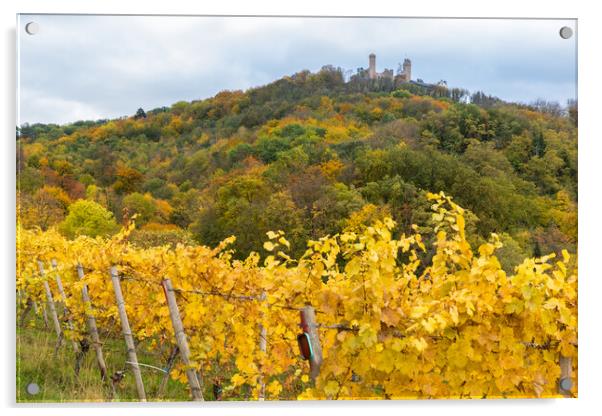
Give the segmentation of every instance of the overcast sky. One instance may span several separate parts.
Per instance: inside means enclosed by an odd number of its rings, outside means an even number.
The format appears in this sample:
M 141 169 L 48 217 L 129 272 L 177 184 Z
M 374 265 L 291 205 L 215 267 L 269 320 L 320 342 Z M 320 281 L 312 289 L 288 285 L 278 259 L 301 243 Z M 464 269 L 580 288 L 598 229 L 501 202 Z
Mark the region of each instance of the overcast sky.
M 372 52 L 377 55 L 377 69 L 394 68 L 406 57 L 412 59 L 412 77 L 431 82 L 446 80 L 449 86 L 463 87 L 473 92 L 479 90 L 512 101 L 530 102 L 539 98 L 565 103 L 567 99 L 576 98 L 576 35 L 566 41 L 559 36 L 560 26 L 576 27 L 574 20 L 510 20 L 351 18 L 296 18 L 99 16 L 21 15 L 18 23 L 19 83 L 19 123 L 65 123 L 85 119 L 111 118 L 134 114 L 139 107 L 147 110 L 180 101 L 207 98 L 224 89 L 244 89 L 265 84 L 304 69 L 315 71 L 327 64 L 353 70 L 368 66 L 368 54 Z M 33 36 L 25 33 L 25 25 L 32 20 L 39 24 L 39 32 Z

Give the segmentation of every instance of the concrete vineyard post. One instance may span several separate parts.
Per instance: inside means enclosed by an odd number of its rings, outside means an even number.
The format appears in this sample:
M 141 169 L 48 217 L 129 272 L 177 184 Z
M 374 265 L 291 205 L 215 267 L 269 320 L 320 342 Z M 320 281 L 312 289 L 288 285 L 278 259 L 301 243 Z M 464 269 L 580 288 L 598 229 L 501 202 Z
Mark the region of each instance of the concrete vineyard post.
M 177 304 L 175 295 L 171 281 L 169 278 L 165 278 L 162 283 L 168 306 L 171 320 L 180 356 L 185 367 L 185 369 L 192 395 L 194 401 L 204 401 L 203 396 L 197 374 L 191 366 L 190 359 L 190 353 L 183 325 Z
M 301 310 L 301 326 L 304 332 L 308 334 L 313 352 L 313 354 L 310 358 L 310 377 L 315 380 L 319 374 L 322 361 L 322 352 L 315 316 L 315 311 L 313 307 L 308 305 Z
M 112 266 L 110 269 L 110 273 L 115 294 L 123 334 L 127 349 L 128 360 L 130 363 L 134 376 L 139 399 L 144 402 L 146 401 L 146 395 L 138 361 L 133 337 L 126 312 L 125 305 L 118 274 L 116 266 Z
M 573 384 L 571 376 L 572 370 L 572 359 L 569 357 L 560 356 L 559 362 L 561 373 L 558 385 L 559 392 L 566 397 L 572 397 L 571 389 Z
M 67 326 L 69 330 L 73 331 L 74 327 L 68 311 L 66 294 L 65 294 L 61 279 L 57 269 L 57 263 L 55 259 L 51 260 L 51 265 L 55 273 L 55 277 L 60 296 L 63 303 L 64 313 L 67 318 Z M 73 340 L 72 342 L 73 348 L 76 354 L 79 353 L 80 349 L 77 341 Z
M 53 321 L 55 331 L 58 338 L 57 347 L 59 347 L 62 339 L 62 332 L 59 320 L 57 315 L 54 301 L 53 296 L 48 283 L 46 279 L 44 279 L 43 283 L 46 295 L 48 308 L 50 312 L 51 317 Z M 44 267 L 42 261 L 38 261 L 38 265 L 41 277 L 44 278 L 45 274 Z
M 84 282 L 82 289 L 82 298 L 84 303 L 84 307 L 89 333 L 92 341 L 92 345 L 95 351 L 97 361 L 102 380 L 107 381 L 107 369 L 102 350 L 99 334 L 94 315 L 92 310 L 92 306 L 88 291 L 87 285 Z M 78 263 L 77 270 L 79 280 L 84 280 L 84 273 L 82 265 Z

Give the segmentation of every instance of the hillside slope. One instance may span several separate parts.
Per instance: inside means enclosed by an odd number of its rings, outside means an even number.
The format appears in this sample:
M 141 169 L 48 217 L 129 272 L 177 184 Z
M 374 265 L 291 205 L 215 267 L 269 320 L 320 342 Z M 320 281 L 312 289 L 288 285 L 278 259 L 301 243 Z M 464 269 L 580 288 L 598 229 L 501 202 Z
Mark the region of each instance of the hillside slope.
M 213 246 L 227 236 L 236 235 L 236 256 L 245 258 L 250 251 L 261 251 L 267 230 L 284 230 L 296 254 L 304 252 L 306 240 L 350 229 L 360 229 L 375 220 L 389 214 L 397 221 L 396 233 L 409 232 L 415 223 L 424 235 L 433 239 L 429 207 L 424 193 L 443 191 L 469 210 L 467 228 L 474 244 L 486 239 L 492 231 L 500 234 L 504 246 L 498 255 L 507 270 L 524 257 L 564 249 L 575 250 L 577 241 L 577 129 L 573 110 L 566 115 L 502 101 L 482 94 L 473 95 L 473 104 L 463 104 L 464 90 L 359 80 L 344 82 L 341 71 L 327 66 L 317 73 L 301 72 L 249 91 L 224 91 L 209 99 L 175 104 L 120 119 L 62 125 L 24 125 L 18 130 L 18 163 L 19 221 L 26 227 L 59 227 L 66 235 L 77 233 L 65 219 L 78 199 L 92 200 L 112 213 L 117 222 L 125 222 L 136 213 L 138 229 L 131 238 L 141 246 L 192 241 Z

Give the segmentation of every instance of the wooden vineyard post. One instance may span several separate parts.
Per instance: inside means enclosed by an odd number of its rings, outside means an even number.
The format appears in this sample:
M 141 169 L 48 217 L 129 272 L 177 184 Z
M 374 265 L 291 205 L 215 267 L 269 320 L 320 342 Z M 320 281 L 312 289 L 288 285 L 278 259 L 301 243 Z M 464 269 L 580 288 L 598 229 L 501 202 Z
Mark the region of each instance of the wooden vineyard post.
M 162 283 L 169 310 L 171 320 L 180 356 L 185 367 L 185 369 L 192 395 L 194 401 L 203 401 L 204 399 L 196 371 L 191 367 L 190 358 L 190 353 L 183 325 L 177 304 L 175 295 L 171 281 L 169 278 L 165 278 Z
M 573 384 L 571 376 L 572 370 L 572 359 L 569 357 L 565 357 L 561 355 L 559 361 L 561 371 L 561 375 L 558 384 L 559 393 L 567 397 L 572 397 L 571 389 Z
M 259 348 L 262 353 L 264 357 L 267 350 L 267 329 L 261 324 L 259 324 Z M 259 396 L 259 401 L 265 400 L 265 380 L 262 373 L 259 378 L 260 389 Z M 261 295 L 259 300 L 264 303 L 266 299 L 266 294 L 264 290 Z M 261 369 L 261 370 L 263 374 L 263 369 Z
M 88 328 L 91 338 L 93 347 L 95 351 L 101 377 L 102 381 L 107 381 L 107 369 L 103 354 L 99 335 L 94 315 L 92 310 L 92 306 L 88 291 L 87 285 L 84 282 L 82 289 L 82 297 L 84 304 L 84 309 L 87 321 Z M 84 280 L 84 273 L 82 265 L 78 263 L 77 270 L 79 280 Z
M 48 283 L 46 279 L 44 279 L 43 284 L 45 289 L 47 300 L 47 304 L 53 321 L 56 334 L 58 338 L 57 345 L 57 351 L 60 346 L 62 339 L 62 332 L 59 320 L 56 311 L 55 305 L 51 291 Z M 39 270 L 42 278 L 45 276 L 44 267 L 42 261 L 38 261 Z
M 128 360 L 131 366 L 134 376 L 139 399 L 144 402 L 146 401 L 146 396 L 143 382 L 137 358 L 134 341 L 127 315 L 123 296 L 116 266 L 112 266 L 110 269 L 110 273 L 115 294 L 117 306 L 122 327 L 122 330 L 126 345 L 127 350 Z
M 67 307 L 67 300 L 62 283 L 60 276 L 58 273 L 56 260 L 51 260 L 51 265 L 55 273 L 55 277 L 58 289 L 63 303 L 64 313 L 67 319 L 67 325 L 69 330 L 73 331 L 74 327 Z M 72 343 L 74 351 L 77 355 L 80 351 L 80 349 L 77 341 L 73 340 Z
M 307 305 L 300 311 L 301 319 L 301 326 L 303 330 L 309 337 L 311 348 L 313 353 L 309 360 L 310 364 L 310 375 L 313 380 L 315 380 L 319 374 L 322 361 L 322 352 L 315 316 L 315 309 L 311 306 Z

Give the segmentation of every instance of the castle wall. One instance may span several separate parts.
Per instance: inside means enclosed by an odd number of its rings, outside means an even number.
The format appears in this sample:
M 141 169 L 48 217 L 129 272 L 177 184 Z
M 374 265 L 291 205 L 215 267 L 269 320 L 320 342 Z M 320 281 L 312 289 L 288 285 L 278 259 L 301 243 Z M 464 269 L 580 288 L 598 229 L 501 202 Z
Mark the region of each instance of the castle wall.
M 403 63 L 403 72 L 398 72 L 398 76 L 394 74 L 393 70 L 387 69 L 380 73 L 376 72 L 376 55 L 372 53 L 369 56 L 368 78 L 372 80 L 381 78 L 385 78 L 402 82 L 409 82 L 411 79 L 411 62 L 409 59 L 405 59 Z

